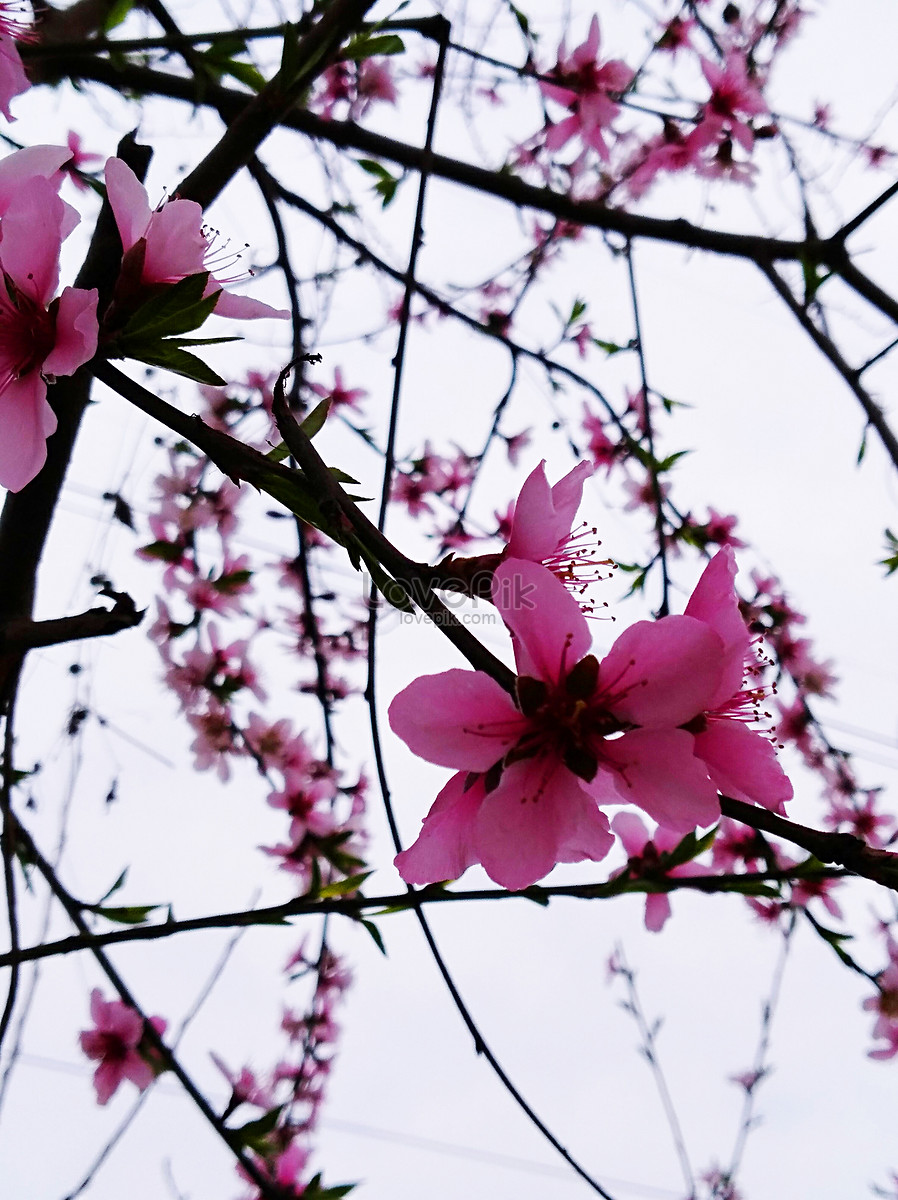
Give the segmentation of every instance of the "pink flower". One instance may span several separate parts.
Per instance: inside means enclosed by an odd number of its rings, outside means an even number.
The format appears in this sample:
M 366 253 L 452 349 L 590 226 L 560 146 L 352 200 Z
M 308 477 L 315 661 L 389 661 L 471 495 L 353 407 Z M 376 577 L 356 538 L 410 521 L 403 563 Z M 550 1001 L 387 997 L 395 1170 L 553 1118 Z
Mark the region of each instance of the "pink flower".
M 140 1014 L 120 1000 L 105 1001 L 99 988 L 91 991 L 90 1012 L 96 1028 L 80 1033 L 79 1038 L 82 1050 L 90 1058 L 99 1061 L 93 1080 L 99 1105 L 105 1105 L 123 1080 L 128 1079 L 142 1091 L 146 1089 L 158 1072 L 152 1062 L 152 1051 L 141 1050 L 140 1045 L 144 1037 L 144 1026 Z M 157 1016 L 148 1020 L 160 1036 L 166 1028 L 166 1020 Z
M 621 812 L 611 822 L 612 829 L 621 841 L 628 858 L 628 864 L 622 873 L 634 879 L 661 880 L 666 878 L 685 877 L 711 874 L 708 868 L 691 861 L 672 867 L 665 865 L 665 857 L 675 850 L 682 839 L 680 834 L 659 827 L 651 836 L 641 819 L 635 813 Z M 646 894 L 645 915 L 646 930 L 659 933 L 671 914 L 670 896 L 664 892 Z
M 440 793 L 415 844 L 397 857 L 396 864 L 406 882 L 420 884 L 456 877 L 471 864 L 480 861 L 492 879 L 510 889 L 524 888 L 546 874 L 556 863 L 603 859 L 613 840 L 600 804 L 635 803 L 667 829 L 683 832 L 712 823 L 719 814 L 716 790 L 693 752 L 693 737 L 680 727 L 706 708 L 718 689 L 724 657 L 723 639 L 704 622 L 687 616 L 637 623 L 619 637 L 601 664 L 590 653 L 589 624 L 575 600 L 543 565 L 510 558 L 493 575 L 493 598 L 512 634 L 518 674 L 516 703 L 487 674 L 457 670 L 417 679 L 395 698 L 388 712 L 393 729 L 417 755 L 458 772 Z
M 609 559 L 598 559 L 596 551 L 600 543 L 596 537 L 596 529 L 583 524 L 572 530 L 572 523 L 580 506 L 584 482 L 594 471 L 593 465 L 586 461 L 580 462 L 554 486 L 548 485 L 544 459 L 528 476 L 515 503 L 506 557 L 540 563 L 549 569 L 564 583 L 580 595 L 592 583 L 601 578 L 598 567 L 611 564 Z
M 16 40 L 34 40 L 34 36 L 20 16 L 21 6 L 16 0 L 1 0 L 0 5 L 0 109 L 8 120 L 13 120 L 10 110 L 10 103 L 12 99 L 28 90 L 31 84 L 25 72 L 16 44 Z
M 754 133 L 746 118 L 766 113 L 768 108 L 763 96 L 748 74 L 744 55 L 737 51 L 730 51 L 722 68 L 707 60 L 702 60 L 702 70 L 711 89 L 711 95 L 704 108 L 699 123 L 687 140 L 691 145 L 703 147 L 718 143 L 725 134 L 729 134 L 747 153 L 751 153 L 754 143 Z
M 93 163 L 100 163 L 101 155 L 82 149 L 82 139 L 79 133 L 70 130 L 67 139 L 67 145 L 72 155 L 66 164 L 66 169 L 74 185 L 80 190 L 85 191 L 89 190 L 89 184 L 81 177 L 81 172 L 88 170 Z
M 0 429 L 0 485 L 18 492 L 38 474 L 46 459 L 46 439 L 56 430 L 56 417 L 47 400 L 47 382 L 57 375 L 69 375 L 94 356 L 97 344 L 96 291 L 68 287 L 54 300 L 59 278 L 59 255 L 71 209 L 57 195 L 54 185 L 40 174 L 22 180 L 21 173 L 29 162 L 13 155 L 2 165 L 7 168 L 0 180 L 0 209 L 3 213 L 0 246 L 0 264 L 6 285 L 0 291 Z M 31 156 L 30 166 L 40 166 L 52 173 L 46 153 L 53 148 L 41 147 L 42 156 Z
M 117 157 L 107 160 L 105 174 L 108 196 L 123 244 L 122 278 L 143 289 L 162 284 L 172 284 L 193 275 L 210 272 L 204 295 L 218 294 L 215 310 L 216 315 L 236 319 L 253 319 L 265 317 L 289 318 L 288 310 L 277 310 L 255 299 L 233 295 L 223 290 L 223 282 L 212 275 L 210 261 L 214 255 L 214 232 L 204 225 L 201 205 L 189 200 L 171 199 L 151 211 L 146 190 L 129 167 Z
M 330 400 L 333 408 L 344 406 L 357 410 L 361 408 L 361 402 L 369 393 L 365 388 L 348 388 L 344 386 L 341 368 L 336 366 L 334 373 L 334 383 L 332 387 L 318 383 L 309 383 L 309 389 L 321 397 Z
M 759 689 L 743 689 L 746 667 L 753 665 L 750 635 L 740 614 L 734 584 L 737 569 L 732 549 L 724 546 L 706 567 L 686 607 L 685 615 L 703 621 L 718 634 L 724 645 L 723 668 L 711 701 L 704 712 L 687 725 L 695 737 L 695 754 L 703 760 L 714 783 L 726 795 L 745 802 L 757 803 L 780 813 L 785 813 L 785 802 L 792 797 L 793 789 L 777 760 L 773 745 L 761 732 L 748 728 L 749 724 L 759 718 L 758 703 L 763 694 Z
M 600 34 L 598 16 L 593 16 L 587 39 L 567 56 L 563 41 L 559 47 L 557 63 L 539 85 L 543 95 L 568 109 L 571 115 L 549 129 L 546 138 L 546 147 L 551 150 L 559 149 L 575 136 L 579 136 L 586 145 L 595 149 L 604 160 L 608 160 L 609 152 L 602 130 L 610 127 L 620 107 L 611 97 L 626 91 L 633 78 L 633 71 L 621 60 L 598 61 Z

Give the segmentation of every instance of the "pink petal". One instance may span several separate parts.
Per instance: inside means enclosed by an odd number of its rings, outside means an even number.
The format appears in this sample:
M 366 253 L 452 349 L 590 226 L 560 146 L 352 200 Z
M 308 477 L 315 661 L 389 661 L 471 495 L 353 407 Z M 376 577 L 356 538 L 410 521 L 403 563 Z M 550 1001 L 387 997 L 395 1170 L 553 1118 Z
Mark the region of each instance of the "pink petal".
M 572 52 L 571 61 L 576 67 L 596 62 L 600 44 L 600 31 L 598 18 L 595 14 L 592 18 L 586 40 Z
M 619 738 L 603 741 L 601 754 L 614 774 L 614 782 L 623 802 L 639 806 L 662 827 L 682 833 L 713 824 L 720 816 L 717 790 L 708 778 L 704 765 L 693 755 L 694 739 L 683 730 L 634 730 Z
M 558 853 L 565 834 L 564 810 L 567 797 L 580 790 L 574 777 L 557 763 L 540 756 L 513 765 L 503 771 L 499 786 L 486 797 L 476 819 L 476 842 L 478 855 L 488 875 L 497 883 L 510 890 L 521 890 L 548 874 L 559 860 Z
M 208 243 L 202 232 L 203 220 L 202 208 L 196 202 L 178 199 L 169 201 L 151 215 L 145 232 L 146 250 L 142 278 L 143 283 L 158 283 L 175 282 L 188 276 L 203 273 L 206 269 L 203 262 L 208 249 Z
M 487 795 L 476 818 L 475 831 L 477 852 L 485 870 L 494 881 L 511 890 L 524 888 L 542 878 L 558 863 L 603 859 L 614 842 L 605 817 L 597 808 L 594 800 L 584 792 L 579 780 L 560 764 L 544 755 L 513 764 L 504 770 L 498 787 Z
M 638 815 L 628 812 L 618 812 L 611 821 L 611 828 L 620 840 L 628 857 L 637 857 L 641 856 L 647 843 L 652 839 L 645 825 Z
M 750 653 L 751 637 L 739 610 L 735 587 L 737 567 L 732 547 L 727 546 L 719 550 L 706 567 L 695 588 L 685 609 L 685 615 L 702 621 L 711 627 L 723 641 L 725 654 L 720 682 L 709 708 L 714 708 L 734 695 L 741 689 L 745 662 Z
M 0 34 L 0 109 L 8 120 L 14 120 L 10 111 L 10 103 L 12 99 L 28 90 L 31 84 L 26 74 L 14 39 L 5 34 Z
M 132 170 L 119 158 L 111 158 L 106 162 L 105 173 L 108 199 L 113 212 L 125 252 L 131 249 L 145 233 L 150 221 L 151 211 L 146 191 Z
M 98 1104 L 105 1105 L 115 1092 L 124 1078 L 122 1063 L 105 1060 L 97 1067 L 93 1079 Z
M 418 678 L 395 697 L 388 712 L 391 727 L 416 755 L 439 765 L 470 771 L 485 771 L 492 767 L 517 740 L 528 724 L 508 695 L 497 683 L 484 673 L 454 669 L 443 673 Z
M 785 802 L 792 798 L 793 788 L 777 759 L 773 745 L 760 733 L 735 720 L 718 720 L 710 719 L 705 730 L 695 738 L 695 752 L 705 763 L 712 780 L 722 793 L 743 802 L 759 804 L 781 814 L 785 812 Z
M 0 216 L 4 213 L 22 185 L 37 176 L 49 178 L 55 175 L 64 163 L 72 157 L 72 151 L 65 147 L 40 145 L 25 148 L 9 155 L 0 162 Z M 61 175 L 54 181 L 58 185 L 61 180 Z
M 686 616 L 671 616 L 654 622 L 640 621 L 620 635 L 599 667 L 599 690 L 606 696 L 608 707 L 616 716 L 636 725 L 652 728 L 680 726 L 706 710 L 717 691 L 723 660 L 723 647 L 720 637 L 705 623 Z
M 576 136 L 580 128 L 580 121 L 578 115 L 573 115 L 566 118 L 557 124 L 551 126 L 547 129 L 545 143 L 548 150 L 557 150 L 564 146 L 572 137 Z
M 12 492 L 18 492 L 38 474 L 46 460 L 46 437 L 56 429 L 56 417 L 46 399 L 46 384 L 36 369 L 21 377 L 12 379 L 0 393 L 0 466 L 0 485 Z
M 510 557 L 495 570 L 492 586 L 493 601 L 513 635 L 516 661 L 519 673 L 557 684 L 591 648 L 591 638 L 588 623 L 577 602 L 555 575 L 540 564 Z
M 22 184 L 3 215 L 0 260 L 3 268 L 22 291 L 45 307 L 55 294 L 59 276 L 59 257 L 62 240 L 62 224 L 65 206 L 51 182 L 39 175 Z
M 72 374 L 75 370 L 93 357 L 97 350 L 98 326 L 96 313 L 98 294 L 96 289 L 85 290 L 67 287 L 60 296 L 56 319 L 56 341 L 42 368 L 45 374 L 66 376 Z
M 512 531 L 508 546 L 508 556 L 540 562 L 549 557 L 568 536 L 581 501 L 584 482 L 594 471 L 593 465 L 585 461 L 580 463 L 553 487 L 549 486 L 545 473 L 545 459 L 530 474 L 522 487 L 514 508 Z
M 214 314 L 221 317 L 245 320 L 267 318 L 289 319 L 291 314 L 289 310 L 277 309 L 254 298 L 234 294 L 222 289 L 214 310 Z
M 671 913 L 671 908 L 668 893 L 651 893 L 646 895 L 645 910 L 645 928 L 651 932 L 660 932 Z
M 418 838 L 410 848 L 397 855 L 394 862 L 405 883 L 419 885 L 459 878 L 468 867 L 479 861 L 474 846 L 474 821 L 486 794 L 481 776 L 477 777 L 469 788 L 465 788 L 467 773 L 461 771 L 451 779 L 438 795 L 424 822 Z
M 154 1073 L 151 1067 L 135 1050 L 127 1055 L 122 1068 L 122 1076 L 134 1083 L 142 1092 L 153 1082 Z

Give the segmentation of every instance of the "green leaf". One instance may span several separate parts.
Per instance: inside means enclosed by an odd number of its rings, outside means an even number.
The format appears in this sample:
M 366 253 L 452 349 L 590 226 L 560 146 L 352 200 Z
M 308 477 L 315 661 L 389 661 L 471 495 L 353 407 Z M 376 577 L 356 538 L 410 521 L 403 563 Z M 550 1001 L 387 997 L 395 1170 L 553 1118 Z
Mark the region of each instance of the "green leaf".
M 377 947 L 386 958 L 387 955 L 386 947 L 381 934 L 374 922 L 368 919 L 361 918 L 359 923 L 366 929 L 374 941 Z
M 222 72 L 234 78 L 255 92 L 260 92 L 266 84 L 266 80 L 253 64 L 231 59 L 221 65 Z
M 367 878 L 371 877 L 372 871 L 365 871 L 331 883 L 321 888 L 318 894 L 318 898 L 331 898 L 343 896 L 357 891 Z
M 364 561 L 374 584 L 388 602 L 394 607 L 404 612 L 414 612 L 415 608 L 404 585 L 390 577 L 378 561 L 373 557 L 369 551 L 353 538 L 354 548 Z
M 183 548 L 173 543 L 162 541 L 156 541 L 140 548 L 140 554 L 166 562 L 179 562 L 183 554 Z
M 217 291 L 204 298 L 203 294 L 209 281 L 209 272 L 198 272 L 169 285 L 164 285 L 132 314 L 117 340 L 126 343 L 132 340 L 154 340 L 165 336 L 189 332 L 203 324 L 214 309 L 221 292 Z
M 349 475 L 338 468 L 330 467 L 330 472 L 336 481 L 341 484 L 346 483 L 361 486 L 358 480 Z M 349 497 L 357 502 L 361 500 L 366 500 L 371 499 L 366 497 Z
M 660 473 L 669 471 L 674 464 L 682 458 L 692 452 L 688 450 L 682 450 L 671 454 L 662 460 L 657 465 L 657 471 Z
M 571 312 L 566 322 L 567 326 L 571 326 L 587 311 L 587 305 L 584 300 L 577 298 L 572 305 Z
M 529 20 L 524 13 L 513 4 L 509 4 L 510 10 L 523 34 L 530 38 L 531 32 Z
M 879 560 L 879 564 L 885 567 L 887 577 L 893 574 L 898 568 L 898 539 L 888 527 L 884 532 L 885 534 L 887 555 L 884 559 Z
M 171 337 L 163 339 L 165 344 L 180 347 L 214 345 L 244 340 L 241 336 L 225 336 L 209 338 L 191 338 Z
M 367 173 L 377 179 L 373 189 L 382 199 L 382 207 L 386 208 L 393 200 L 399 185 L 405 176 L 394 176 L 376 160 L 368 159 L 357 159 L 357 163 Z
M 103 907 L 99 905 L 85 906 L 87 910 L 112 922 L 129 925 L 139 925 L 145 923 L 149 914 L 162 906 L 156 903 L 155 905 L 148 905 L 113 907 Z
M 102 25 L 102 33 L 107 34 L 123 22 L 135 6 L 136 0 L 115 0 L 107 13 Z
M 284 1106 L 280 1105 L 266 1112 L 260 1117 L 246 1123 L 242 1126 L 228 1131 L 231 1141 L 236 1143 L 242 1147 L 248 1147 L 263 1155 L 271 1149 L 266 1139 L 276 1128 Z
M 376 55 L 387 56 L 405 52 L 405 46 L 401 38 L 395 34 L 374 34 L 362 33 L 353 38 L 341 51 L 340 58 L 345 61 L 359 61 Z
M 329 412 L 331 402 L 330 398 L 325 398 L 304 418 L 299 427 L 310 440 L 319 432 L 325 422 Z
M 285 442 L 281 442 L 266 453 L 265 457 L 275 463 L 280 463 L 289 457 L 290 451 Z
M 124 868 L 116 880 L 106 893 L 102 896 L 98 902 L 101 905 L 124 885 L 128 872 L 128 868 Z
M 610 357 L 624 350 L 632 348 L 627 345 L 622 345 L 596 338 L 592 338 L 594 345 L 601 349 Z
M 302 65 L 298 52 L 299 38 L 298 24 L 287 22 L 284 26 L 284 38 L 280 64 L 278 73 L 282 85 L 289 87 Z
M 226 381 L 194 355 L 164 340 L 151 345 L 144 346 L 130 352 L 127 356 L 150 365 L 165 369 L 199 383 L 215 386 L 226 386 Z

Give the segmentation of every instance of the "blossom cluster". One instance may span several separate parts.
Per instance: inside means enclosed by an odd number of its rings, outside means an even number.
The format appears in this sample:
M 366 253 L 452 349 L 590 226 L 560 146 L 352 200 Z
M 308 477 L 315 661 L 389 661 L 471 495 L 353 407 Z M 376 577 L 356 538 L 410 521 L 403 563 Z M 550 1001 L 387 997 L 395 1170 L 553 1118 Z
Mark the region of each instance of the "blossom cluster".
M 513 697 L 485 673 L 456 670 L 417 679 L 395 698 L 389 712 L 392 728 L 419 757 L 457 771 L 437 799 L 414 846 L 398 855 L 397 865 L 406 882 L 420 884 L 455 878 L 477 861 L 495 881 L 513 890 L 528 887 L 559 863 L 604 858 L 614 841 L 603 807 L 634 803 L 665 829 L 680 834 L 714 823 L 719 815 L 718 791 L 781 812 L 793 792 L 768 739 L 749 725 L 758 718 L 759 690 L 742 686 L 754 660 L 751 637 L 740 614 L 734 587 L 736 568 L 732 550 L 724 547 L 706 568 L 682 615 L 640 622 L 620 634 L 601 663 L 592 651 L 591 627 L 578 602 L 555 572 L 538 560 L 548 554 L 556 567 L 560 523 L 568 526 L 583 483 L 580 467 L 557 486 L 558 503 L 547 511 L 525 508 L 515 522 L 509 552 L 493 574 L 492 598 L 511 634 L 518 676 Z
M 81 1033 L 79 1038 L 81 1047 L 86 1056 L 98 1063 L 93 1080 L 98 1104 L 106 1105 L 124 1080 L 130 1080 L 141 1092 L 147 1088 L 162 1068 L 159 1054 L 146 1037 L 143 1018 L 122 1000 L 105 1000 L 100 989 L 94 988 L 90 998 L 90 1013 L 95 1027 Z M 162 1036 L 168 1024 L 163 1018 L 156 1016 L 149 1019 L 149 1023 L 158 1035 Z

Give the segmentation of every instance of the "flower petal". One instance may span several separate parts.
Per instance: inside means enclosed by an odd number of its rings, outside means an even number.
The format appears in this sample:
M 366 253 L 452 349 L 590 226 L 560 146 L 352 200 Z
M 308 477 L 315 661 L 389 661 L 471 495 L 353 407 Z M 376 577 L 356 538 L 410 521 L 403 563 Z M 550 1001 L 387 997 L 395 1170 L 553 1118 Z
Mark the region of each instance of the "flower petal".
M 0 485 L 12 492 L 18 492 L 38 474 L 46 460 L 46 437 L 56 429 L 56 417 L 46 399 L 46 385 L 38 370 L 34 369 L 21 377 L 12 379 L 0 393 L 0 466 Z
M 50 179 L 72 156 L 71 150 L 67 147 L 40 145 L 25 148 L 9 155 L 0 161 L 0 214 L 4 214 L 11 201 L 18 193 L 21 187 L 31 179 L 38 176 Z M 57 176 L 57 186 L 62 176 Z
M 732 547 L 725 546 L 710 561 L 699 580 L 685 609 L 685 615 L 705 622 L 720 636 L 724 643 L 725 655 L 720 682 L 712 702 L 708 707 L 713 709 L 737 693 L 742 685 L 745 662 L 750 653 L 751 637 L 740 612 L 734 586 L 737 567 Z
M 289 319 L 291 314 L 287 309 L 277 309 L 255 298 L 233 294 L 222 289 L 215 307 L 213 311 L 215 315 L 231 319 L 245 320 L 267 318 Z
M 593 473 L 594 466 L 586 461 L 579 463 L 553 487 L 549 486 L 545 472 L 545 459 L 530 474 L 522 487 L 515 505 L 511 535 L 508 546 L 508 557 L 540 562 L 552 555 L 560 543 L 566 540 L 581 502 L 584 480 Z
M 22 185 L 10 202 L 2 220 L 2 241 L 0 245 L 0 259 L 2 266 L 21 291 L 45 307 L 55 294 L 59 276 L 59 257 L 62 240 L 62 228 L 65 206 L 51 182 L 37 175 Z
M 509 557 L 495 570 L 492 586 L 493 600 L 513 635 L 516 661 L 519 673 L 557 684 L 575 664 L 590 651 L 591 641 L 588 623 L 577 602 L 555 575 L 541 564 Z
M 455 669 L 443 673 L 418 678 L 396 696 L 389 708 L 390 726 L 416 755 L 436 764 L 468 771 L 485 771 L 498 762 L 528 726 L 527 721 L 515 707 L 510 697 L 497 683 L 484 673 Z
M 476 845 L 479 858 L 490 877 L 502 886 L 512 890 L 522 889 L 542 878 L 558 863 L 604 858 L 614 841 L 606 819 L 570 772 L 545 755 L 515 763 L 504 770 L 498 787 L 487 795 L 476 818 Z
M 695 739 L 683 730 L 645 730 L 639 729 L 602 743 L 602 756 L 614 772 L 615 784 L 623 802 L 633 804 L 641 808 L 660 825 L 683 834 L 700 826 L 709 826 L 719 819 L 720 811 L 717 790 L 709 779 L 703 764 L 693 753 Z
M 618 717 L 639 726 L 656 728 L 682 725 L 710 707 L 710 702 L 718 690 L 724 652 L 722 639 L 704 622 L 685 616 L 670 616 L 654 622 L 640 621 L 622 632 L 600 665 L 598 689 L 606 696 L 608 708 Z
M 106 161 L 105 174 L 108 200 L 113 212 L 125 252 L 131 249 L 145 233 L 150 221 L 151 211 L 146 190 L 131 169 L 120 159 L 113 157 Z
M 411 847 L 397 855 L 394 862 L 404 881 L 409 884 L 420 885 L 459 878 L 468 867 L 479 861 L 474 845 L 474 821 L 486 794 L 482 776 L 476 777 L 470 787 L 465 786 L 468 777 L 466 772 L 458 772 L 446 785 L 439 794 L 425 819 L 418 837 Z
M 695 737 L 695 752 L 706 764 L 709 775 L 721 792 L 735 799 L 750 803 L 756 803 L 781 814 L 785 814 L 785 802 L 793 797 L 793 787 L 777 759 L 774 747 L 762 734 L 737 721 L 710 719 L 705 731 Z
M 97 350 L 98 326 L 96 313 L 98 297 L 97 289 L 86 290 L 66 287 L 60 296 L 56 319 L 56 341 L 42 367 L 44 374 L 68 376 L 93 357 Z

